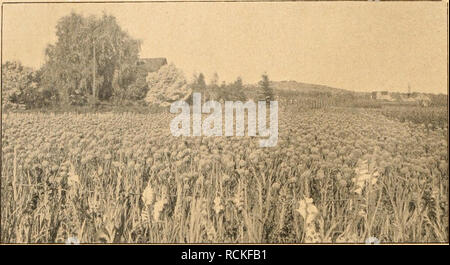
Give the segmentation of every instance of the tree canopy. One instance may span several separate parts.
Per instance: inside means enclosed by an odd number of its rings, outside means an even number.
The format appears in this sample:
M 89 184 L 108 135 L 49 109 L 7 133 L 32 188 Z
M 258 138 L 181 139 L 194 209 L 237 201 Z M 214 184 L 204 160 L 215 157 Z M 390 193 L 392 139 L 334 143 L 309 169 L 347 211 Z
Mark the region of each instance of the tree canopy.
M 93 94 L 94 66 L 95 68 L 95 82 L 96 98 L 107 99 L 116 94 L 120 94 L 124 90 L 134 82 L 134 72 L 141 44 L 139 40 L 132 39 L 127 32 L 123 31 L 117 23 L 115 17 L 105 14 L 100 18 L 93 16 L 85 17 L 74 12 L 69 15 L 61 18 L 58 22 L 56 28 L 57 42 L 53 45 L 48 45 L 45 51 L 46 61 L 42 69 L 42 84 L 48 90 L 58 95 L 60 100 L 69 101 L 76 95 L 87 96 Z
M 37 85 L 38 79 L 39 78 L 37 73 L 33 72 L 31 68 L 24 67 L 20 62 L 14 62 L 6 61 L 2 66 L 2 105 L 7 108 L 10 106 L 23 104 L 28 107 L 34 106 L 40 102 L 38 99 L 40 96 Z
M 274 99 L 274 94 L 269 78 L 267 74 L 263 74 L 262 77 L 263 78 L 259 81 L 259 85 L 261 89 L 260 96 L 260 100 L 264 100 L 267 102 L 273 101 Z
M 145 101 L 149 103 L 165 107 L 178 100 L 187 100 L 190 95 L 191 95 L 192 91 L 191 87 L 187 83 L 183 73 L 180 69 L 177 68 L 172 64 L 162 66 L 157 72 L 147 74 L 147 79 L 148 89 L 149 87 Z

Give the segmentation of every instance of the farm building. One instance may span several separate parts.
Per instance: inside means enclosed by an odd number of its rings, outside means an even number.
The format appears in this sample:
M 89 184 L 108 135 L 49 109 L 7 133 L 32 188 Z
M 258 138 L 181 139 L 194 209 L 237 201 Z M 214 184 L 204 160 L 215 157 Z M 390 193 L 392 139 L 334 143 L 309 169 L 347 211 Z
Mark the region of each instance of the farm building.
M 376 92 L 372 92 L 372 99 L 379 100 L 394 101 L 394 99 L 388 91 L 374 91 Z
M 167 59 L 165 58 L 141 58 L 137 63 L 138 66 L 143 70 L 148 73 L 151 72 L 155 72 L 159 70 L 162 66 L 167 65 Z

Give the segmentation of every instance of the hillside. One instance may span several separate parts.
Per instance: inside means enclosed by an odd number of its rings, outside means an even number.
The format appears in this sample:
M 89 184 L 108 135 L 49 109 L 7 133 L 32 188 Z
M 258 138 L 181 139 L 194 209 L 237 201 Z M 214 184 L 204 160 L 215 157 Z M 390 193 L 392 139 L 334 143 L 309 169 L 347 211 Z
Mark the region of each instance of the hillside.
M 348 93 L 352 91 L 336 88 L 331 87 L 323 85 L 311 84 L 294 81 L 272 81 L 273 88 L 276 90 L 287 91 L 293 91 L 302 93 L 319 92 L 328 92 L 332 94 Z
M 363 93 L 356 92 L 332 87 L 323 85 L 312 84 L 299 82 L 290 80 L 291 81 L 271 81 L 271 85 L 275 93 L 281 96 L 289 97 L 293 95 L 308 94 L 311 96 L 316 96 L 319 94 L 327 94 L 331 96 L 341 95 L 345 94 L 346 95 L 351 94 L 355 96 L 364 96 Z M 258 89 L 259 89 L 257 84 L 250 84 L 246 86 L 246 91 L 247 95 L 251 98 L 255 97 L 258 93 Z

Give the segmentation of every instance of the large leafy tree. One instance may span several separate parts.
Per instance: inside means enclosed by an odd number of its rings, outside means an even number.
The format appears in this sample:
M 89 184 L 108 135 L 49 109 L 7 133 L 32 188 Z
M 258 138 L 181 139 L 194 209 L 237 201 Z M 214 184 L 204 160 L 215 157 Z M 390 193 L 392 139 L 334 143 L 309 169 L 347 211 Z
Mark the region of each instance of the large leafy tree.
M 140 48 L 140 41 L 131 38 L 117 23 L 115 17 L 104 14 L 100 19 L 94 16 L 84 17 L 76 13 L 60 18 L 56 27 L 57 42 L 53 45 L 49 45 L 46 50 L 46 62 L 42 69 L 42 84 L 59 95 L 60 99 L 64 101 L 70 101 L 76 95 L 86 96 L 92 95 L 95 90 L 95 98 L 105 100 L 116 94 L 121 94 L 122 90 L 127 88 L 134 80 L 134 71 Z

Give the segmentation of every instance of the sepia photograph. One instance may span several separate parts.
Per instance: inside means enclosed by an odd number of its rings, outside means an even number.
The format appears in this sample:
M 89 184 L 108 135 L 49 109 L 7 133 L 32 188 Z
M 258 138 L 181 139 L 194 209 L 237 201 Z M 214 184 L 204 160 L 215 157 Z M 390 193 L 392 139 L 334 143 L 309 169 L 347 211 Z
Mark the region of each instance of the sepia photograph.
M 188 2 L 15 2 L 3 1 L 1 17 L 1 205 L 0 240 L 1 244 L 316 244 L 449 244 L 448 60 L 448 3 L 444 1 L 416 2 L 342 1 L 334 2 Z M 202 253 L 192 248 L 176 255 L 181 260 L 213 260 L 223 256 L 236 259 L 238 252 Z M 266 250 L 249 250 L 245 257 L 266 259 Z

